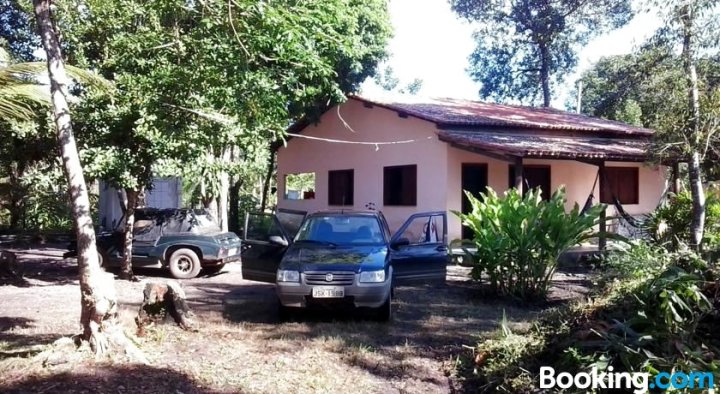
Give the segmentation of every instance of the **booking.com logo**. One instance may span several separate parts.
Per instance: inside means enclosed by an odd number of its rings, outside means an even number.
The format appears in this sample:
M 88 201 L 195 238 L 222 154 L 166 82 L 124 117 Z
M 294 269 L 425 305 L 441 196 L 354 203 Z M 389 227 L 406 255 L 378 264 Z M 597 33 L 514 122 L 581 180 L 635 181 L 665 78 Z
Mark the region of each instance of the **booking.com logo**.
M 667 390 L 672 389 L 707 389 L 710 394 L 714 393 L 714 375 L 709 372 L 692 372 L 688 373 L 680 372 L 660 372 L 651 379 L 649 373 L 633 372 L 613 372 L 613 367 L 609 366 L 606 371 L 600 372 L 596 367 L 592 367 L 590 371 L 573 374 L 562 372 L 556 376 L 554 368 L 543 366 L 540 370 L 540 389 L 547 389 L 559 388 L 564 389 L 572 388 L 585 389 L 633 389 L 635 394 L 644 393 L 651 389 Z

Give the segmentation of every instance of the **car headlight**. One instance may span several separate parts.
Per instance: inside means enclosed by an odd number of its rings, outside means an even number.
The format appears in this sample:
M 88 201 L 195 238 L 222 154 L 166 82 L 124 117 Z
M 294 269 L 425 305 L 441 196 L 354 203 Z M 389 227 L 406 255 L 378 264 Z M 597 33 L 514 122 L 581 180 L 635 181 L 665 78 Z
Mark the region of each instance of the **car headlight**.
M 287 270 L 278 270 L 277 272 L 277 276 L 276 278 L 277 282 L 299 282 L 300 276 L 299 271 Z
M 360 273 L 360 282 L 369 283 L 377 283 L 385 281 L 385 270 L 380 270 L 378 271 L 366 271 Z

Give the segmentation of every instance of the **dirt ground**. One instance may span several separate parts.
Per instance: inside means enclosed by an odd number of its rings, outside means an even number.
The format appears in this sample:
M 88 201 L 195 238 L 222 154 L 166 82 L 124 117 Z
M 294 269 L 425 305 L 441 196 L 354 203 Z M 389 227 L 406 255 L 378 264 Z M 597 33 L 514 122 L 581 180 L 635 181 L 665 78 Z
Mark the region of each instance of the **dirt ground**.
M 25 263 L 25 282 L 19 283 L 0 279 L 0 392 L 71 392 L 156 393 L 244 392 L 251 393 L 291 392 L 298 393 L 350 391 L 356 393 L 413 393 L 474 391 L 455 375 L 460 362 L 467 359 L 468 348 L 496 329 L 503 314 L 518 329 L 524 329 L 542 308 L 549 306 L 520 307 L 508 301 L 483 298 L 477 285 L 468 280 L 467 268 L 450 266 L 446 285 L 406 287 L 396 289 L 393 321 L 389 323 L 372 322 L 356 314 L 325 313 L 304 313 L 289 322 L 278 322 L 274 286 L 242 280 L 239 264 L 228 265 L 220 274 L 181 281 L 200 326 L 198 332 L 188 332 L 171 325 L 153 326 L 143 338 L 136 337 L 134 320 L 141 302 L 145 280 L 168 281 L 168 275 L 158 270 L 137 270 L 142 282 L 116 281 L 116 289 L 121 307 L 121 321 L 126 332 L 150 360 L 149 366 L 130 363 L 120 358 L 98 362 L 87 356 L 66 359 L 46 356 L 47 352 L 38 353 L 59 338 L 79 333 L 80 296 L 75 261 L 61 259 L 63 250 L 48 247 L 24 250 L 18 255 Z M 557 276 L 549 304 L 559 303 L 583 295 L 588 284 L 584 274 L 563 272 Z

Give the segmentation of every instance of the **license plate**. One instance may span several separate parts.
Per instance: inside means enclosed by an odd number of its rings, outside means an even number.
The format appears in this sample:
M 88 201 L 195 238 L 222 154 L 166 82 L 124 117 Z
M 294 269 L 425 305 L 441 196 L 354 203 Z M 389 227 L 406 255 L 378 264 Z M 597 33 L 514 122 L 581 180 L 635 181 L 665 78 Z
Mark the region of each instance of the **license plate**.
M 237 252 L 237 248 L 232 248 L 228 250 L 228 254 L 226 255 L 230 256 L 234 256 Z
M 312 296 L 315 298 L 344 298 L 344 287 L 331 287 L 325 286 L 323 287 L 313 287 L 312 292 Z

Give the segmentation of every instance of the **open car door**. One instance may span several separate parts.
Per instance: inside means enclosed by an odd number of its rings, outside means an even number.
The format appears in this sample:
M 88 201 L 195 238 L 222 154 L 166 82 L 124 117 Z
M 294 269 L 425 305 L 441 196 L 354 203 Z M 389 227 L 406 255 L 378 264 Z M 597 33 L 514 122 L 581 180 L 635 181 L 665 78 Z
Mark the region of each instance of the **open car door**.
M 286 210 L 278 210 L 277 214 L 259 213 L 246 213 L 241 251 L 241 265 L 243 279 L 271 283 L 275 283 L 277 270 L 281 260 L 284 254 L 306 216 L 306 212 Z
M 447 216 L 445 211 L 421 213 L 412 215 L 391 239 L 391 261 L 393 268 L 393 280 L 396 285 L 402 285 L 435 282 L 436 283 L 444 283 L 446 277 L 447 265 L 449 261 L 449 254 L 447 244 Z

